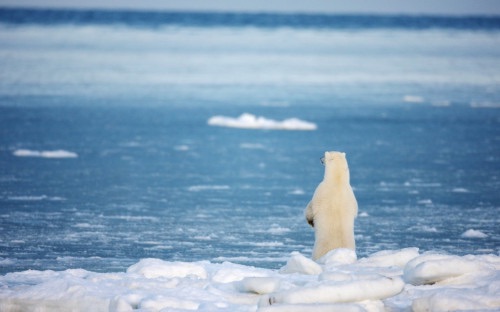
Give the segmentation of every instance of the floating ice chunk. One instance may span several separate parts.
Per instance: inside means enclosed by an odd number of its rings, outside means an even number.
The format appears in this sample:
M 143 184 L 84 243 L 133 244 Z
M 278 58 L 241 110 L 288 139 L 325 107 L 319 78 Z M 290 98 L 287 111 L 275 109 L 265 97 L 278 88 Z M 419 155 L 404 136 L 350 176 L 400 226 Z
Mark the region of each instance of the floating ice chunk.
M 13 152 L 14 157 L 15 156 L 22 157 L 30 157 L 51 158 L 77 158 L 78 156 L 76 153 L 64 150 L 44 151 L 39 151 L 24 149 L 18 149 Z
M 468 273 L 484 270 L 484 266 L 482 263 L 463 257 L 449 255 L 435 254 L 424 254 L 410 261 L 406 266 L 404 270 L 404 278 L 406 282 L 415 285 L 419 285 L 432 284 L 443 281 L 448 279 L 455 278 Z
M 269 277 L 269 272 L 263 269 L 251 267 L 246 266 L 229 262 L 223 262 L 220 266 L 216 271 L 211 274 L 213 282 L 222 283 L 229 283 L 233 282 L 240 281 L 248 277 Z
M 179 277 L 194 276 L 203 279 L 207 278 L 207 273 L 202 263 L 178 262 L 168 262 L 157 259 L 149 258 L 147 259 L 143 259 L 139 262 L 131 266 L 127 269 L 127 273 L 132 274 L 138 274 L 148 278 L 154 278 L 163 277 L 170 278 Z
M 77 158 L 78 156 L 76 153 L 68 151 L 62 150 L 58 150 L 54 151 L 43 151 L 41 152 L 41 156 L 45 158 Z
M 270 304 L 279 303 L 295 304 L 312 303 L 336 303 L 357 302 L 367 300 L 379 300 L 394 296 L 400 293 L 403 289 L 405 284 L 400 277 L 391 277 L 379 276 L 376 278 L 338 282 L 332 281 L 325 281 L 312 286 L 307 286 L 277 293 L 269 297 L 268 301 Z
M 470 287 L 464 288 L 460 287 L 429 290 L 422 296 L 414 299 L 412 303 L 412 307 L 413 311 L 488 311 L 497 311 L 500 306 L 499 292 L 500 286 L 500 274 L 497 272 L 490 275 L 484 279 L 483 285 L 479 285 L 472 289 Z
M 478 230 L 470 229 L 461 234 L 461 237 L 466 238 L 485 238 L 489 236 L 483 232 L 482 232 Z
M 399 250 L 387 250 L 378 252 L 371 255 L 367 258 L 363 258 L 359 260 L 359 263 L 364 266 L 381 267 L 387 267 L 396 266 L 402 268 L 404 268 L 409 261 L 419 256 L 419 248 L 406 248 Z
M 285 266 L 280 269 L 280 273 L 299 273 L 304 274 L 317 275 L 321 273 L 322 269 L 320 265 L 312 260 L 304 256 L 298 252 L 292 252 L 290 259 L 287 262 Z
M 208 124 L 212 126 L 217 126 L 234 128 L 251 129 L 281 130 L 316 130 L 317 128 L 316 124 L 295 118 L 286 119 L 282 121 L 277 121 L 272 119 L 268 119 L 264 117 L 258 117 L 249 113 L 245 113 L 236 118 L 221 116 L 213 116 L 208 120 Z

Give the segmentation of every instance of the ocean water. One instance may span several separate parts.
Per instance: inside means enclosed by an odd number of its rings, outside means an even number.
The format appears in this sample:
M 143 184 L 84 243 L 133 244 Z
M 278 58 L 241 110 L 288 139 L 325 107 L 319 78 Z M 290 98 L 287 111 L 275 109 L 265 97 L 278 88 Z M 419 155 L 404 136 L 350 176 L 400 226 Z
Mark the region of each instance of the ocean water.
M 358 258 L 382 250 L 410 247 L 462 254 L 500 253 L 500 35 L 500 19 L 482 17 L 323 16 L 299 15 L 22 10 L 0 9 L 0 273 L 25 270 L 82 268 L 99 272 L 122 271 L 142 258 L 157 258 L 169 261 L 228 261 L 268 268 L 280 268 L 293 250 L 309 255 L 315 238 L 302 213 L 324 173 L 319 158 L 328 150 L 346 151 L 360 214 L 355 227 Z M 292 131 L 215 127 L 207 123 L 212 116 L 237 117 L 246 112 L 279 122 L 293 117 L 316 124 L 316 131 Z

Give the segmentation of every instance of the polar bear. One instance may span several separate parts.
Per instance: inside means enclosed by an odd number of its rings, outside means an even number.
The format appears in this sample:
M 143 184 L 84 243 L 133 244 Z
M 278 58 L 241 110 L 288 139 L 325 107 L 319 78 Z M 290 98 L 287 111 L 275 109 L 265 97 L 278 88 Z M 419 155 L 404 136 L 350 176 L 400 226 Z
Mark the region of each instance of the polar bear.
M 354 219 L 356 218 L 358 210 L 357 202 L 353 191 L 350 185 L 350 178 L 348 164 L 344 153 L 332 151 L 333 152 L 325 152 L 324 158 L 320 159 L 325 166 L 325 172 L 323 180 L 317 187 L 312 198 L 305 211 L 305 216 L 308 223 L 315 229 L 315 242 L 312 256 L 315 261 L 331 250 L 338 248 L 347 248 L 355 250 L 354 227 Z

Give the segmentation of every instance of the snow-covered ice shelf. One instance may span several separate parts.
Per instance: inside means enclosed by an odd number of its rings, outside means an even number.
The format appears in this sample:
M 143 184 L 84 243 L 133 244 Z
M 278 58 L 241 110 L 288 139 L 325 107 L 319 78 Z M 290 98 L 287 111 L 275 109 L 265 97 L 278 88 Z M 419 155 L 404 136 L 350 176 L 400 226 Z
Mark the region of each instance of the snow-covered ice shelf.
M 43 311 L 150 311 L 171 310 L 228 311 L 402 311 L 443 311 L 463 309 L 500 309 L 500 257 L 495 255 L 461 256 L 432 253 L 420 254 L 416 247 L 399 250 L 378 252 L 366 258 L 357 259 L 355 252 L 345 249 L 334 250 L 316 262 L 297 252 L 292 253 L 285 266 L 278 271 L 229 263 L 193 262 L 169 262 L 157 259 L 144 259 L 120 273 L 95 273 L 80 269 L 61 271 L 29 271 L 10 273 L 0 277 L 0 311 L 32 310 Z

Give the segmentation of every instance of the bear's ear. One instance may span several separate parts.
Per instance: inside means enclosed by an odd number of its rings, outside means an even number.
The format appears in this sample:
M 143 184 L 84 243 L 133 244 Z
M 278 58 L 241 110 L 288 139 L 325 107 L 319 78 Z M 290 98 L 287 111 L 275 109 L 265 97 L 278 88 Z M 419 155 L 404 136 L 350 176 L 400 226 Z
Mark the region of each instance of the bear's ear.
M 346 157 L 346 153 L 342 152 L 340 153 L 342 157 L 343 155 L 344 159 Z
M 324 153 L 325 160 L 328 160 L 329 158 L 330 153 L 327 151 Z

